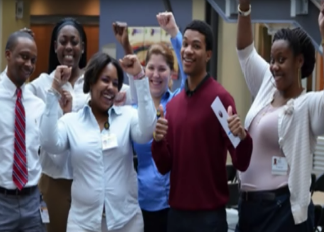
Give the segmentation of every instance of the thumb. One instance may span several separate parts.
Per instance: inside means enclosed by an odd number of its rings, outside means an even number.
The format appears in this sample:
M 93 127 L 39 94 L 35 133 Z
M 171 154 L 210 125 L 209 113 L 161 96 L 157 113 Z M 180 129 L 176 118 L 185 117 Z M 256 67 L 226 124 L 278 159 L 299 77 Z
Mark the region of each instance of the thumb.
M 233 115 L 233 111 L 232 106 L 229 106 L 227 110 L 229 116 L 232 116 Z
M 161 118 L 164 118 L 164 113 L 163 106 L 161 105 L 159 105 L 158 112 L 159 113 Z

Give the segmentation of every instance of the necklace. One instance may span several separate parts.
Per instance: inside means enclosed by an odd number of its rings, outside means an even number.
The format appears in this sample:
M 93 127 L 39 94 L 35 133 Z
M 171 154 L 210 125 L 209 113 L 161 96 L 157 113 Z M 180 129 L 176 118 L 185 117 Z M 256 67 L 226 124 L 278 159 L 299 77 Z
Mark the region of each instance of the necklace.
M 104 127 L 107 131 L 109 129 L 110 125 L 108 121 L 107 120 L 104 124 Z

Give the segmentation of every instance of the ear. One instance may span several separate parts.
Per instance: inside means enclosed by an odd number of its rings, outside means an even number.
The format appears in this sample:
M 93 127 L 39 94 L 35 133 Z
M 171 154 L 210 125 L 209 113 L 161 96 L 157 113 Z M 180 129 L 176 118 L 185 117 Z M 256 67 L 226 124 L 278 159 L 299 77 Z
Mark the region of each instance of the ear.
M 207 52 L 207 58 L 206 56 L 207 60 L 206 58 L 206 63 L 211 59 L 212 55 L 212 51 L 210 50 L 208 51 Z
M 304 63 L 304 56 L 301 54 L 297 56 L 298 67 L 299 69 L 302 68 L 302 67 Z
M 57 41 L 55 39 L 54 44 L 54 48 L 56 54 L 57 51 Z
M 83 55 L 84 51 L 84 42 L 82 42 L 81 47 L 81 52 Z
M 12 53 L 8 50 L 5 51 L 5 56 L 7 60 L 7 62 L 10 58 L 11 54 Z

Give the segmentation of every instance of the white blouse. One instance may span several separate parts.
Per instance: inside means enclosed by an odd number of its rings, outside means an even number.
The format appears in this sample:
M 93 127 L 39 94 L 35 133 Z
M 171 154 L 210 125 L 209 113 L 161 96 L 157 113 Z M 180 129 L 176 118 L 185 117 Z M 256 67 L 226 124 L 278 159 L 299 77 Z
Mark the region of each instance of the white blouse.
M 41 136 L 41 145 L 48 153 L 60 154 L 68 149 L 71 153 L 71 160 L 73 171 L 73 180 L 71 192 L 72 198 L 72 203 L 69 215 L 69 220 L 73 220 L 86 230 L 100 231 L 103 208 L 104 206 L 107 219 L 107 226 L 110 231 L 121 228 L 135 215 L 139 208 L 137 196 L 137 179 L 133 164 L 132 140 L 138 143 L 146 143 L 151 141 L 156 122 L 156 110 L 150 94 L 148 78 L 134 81 L 138 100 L 138 111 L 130 106 L 113 106 L 109 111 L 109 130 L 100 131 L 98 124 L 88 104 L 80 111 L 66 114 L 57 121 L 57 111 L 59 107 L 58 98 L 54 93 L 47 92 L 46 108 L 40 124 Z M 102 136 L 107 136 L 117 139 L 110 143 L 110 148 L 103 150 Z

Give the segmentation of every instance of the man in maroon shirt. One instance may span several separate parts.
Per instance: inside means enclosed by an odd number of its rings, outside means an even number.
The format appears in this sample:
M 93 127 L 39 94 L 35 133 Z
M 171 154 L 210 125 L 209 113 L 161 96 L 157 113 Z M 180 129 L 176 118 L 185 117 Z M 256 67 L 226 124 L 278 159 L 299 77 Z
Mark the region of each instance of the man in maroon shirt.
M 157 123 L 152 146 L 152 154 L 157 167 L 161 174 L 165 174 L 171 171 L 170 180 L 170 189 L 169 202 L 170 206 L 168 226 L 168 232 L 227 232 L 228 228 L 226 218 L 225 206 L 228 200 L 229 194 L 227 182 L 226 166 L 227 150 L 231 155 L 233 164 L 239 171 L 245 171 L 248 167 L 252 151 L 252 140 L 242 126 L 239 118 L 236 114 L 234 99 L 219 83 L 209 76 L 206 70 L 206 63 L 211 59 L 213 35 L 210 27 L 203 21 L 194 20 L 185 29 L 181 51 L 181 55 L 184 71 L 188 76 L 185 89 L 170 101 L 166 108 L 166 119 L 162 114 Z M 234 148 L 211 107 L 215 97 L 219 97 L 229 114 L 228 125 L 232 134 L 239 137 L 241 141 L 238 146 Z

